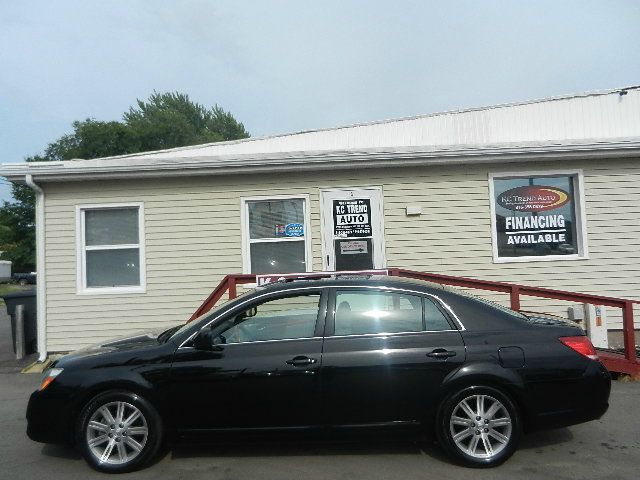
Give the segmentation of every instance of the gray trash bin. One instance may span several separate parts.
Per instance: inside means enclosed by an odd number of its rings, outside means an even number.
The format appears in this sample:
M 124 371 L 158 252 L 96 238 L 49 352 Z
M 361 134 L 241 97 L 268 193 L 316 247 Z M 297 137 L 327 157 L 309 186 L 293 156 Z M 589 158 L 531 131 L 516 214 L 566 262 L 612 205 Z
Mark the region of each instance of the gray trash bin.
M 36 307 L 36 289 L 7 294 L 3 296 L 7 311 L 11 318 L 11 325 L 14 354 L 16 351 L 16 333 L 15 314 L 16 306 L 21 304 L 24 305 L 24 321 L 25 343 L 25 354 L 28 355 L 37 352 L 37 331 L 36 320 L 37 316 Z

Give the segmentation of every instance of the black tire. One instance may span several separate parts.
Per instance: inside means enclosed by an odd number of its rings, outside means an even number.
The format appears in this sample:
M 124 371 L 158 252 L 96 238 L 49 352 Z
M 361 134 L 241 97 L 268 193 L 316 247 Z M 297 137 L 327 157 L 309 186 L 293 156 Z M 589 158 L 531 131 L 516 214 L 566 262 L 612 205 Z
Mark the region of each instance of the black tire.
M 101 393 L 90 400 L 81 411 L 77 421 L 75 435 L 77 444 L 84 458 L 91 467 L 101 472 L 114 473 L 120 473 L 129 472 L 140 468 L 152 459 L 157 453 L 162 443 L 163 431 L 162 421 L 157 411 L 150 402 L 135 393 L 119 390 L 114 390 Z M 126 419 L 126 415 L 132 416 L 136 408 L 141 414 L 131 425 L 131 430 L 147 428 L 146 438 L 143 434 L 129 433 L 128 437 L 125 423 L 118 425 L 107 425 L 108 430 L 103 434 L 110 439 L 102 441 L 98 448 L 106 441 L 105 452 L 108 446 L 112 444 L 110 452 L 117 451 L 107 455 L 106 461 L 102 461 L 89 444 L 89 436 L 103 436 L 102 429 L 89 429 L 89 421 L 105 410 L 97 411 L 106 406 L 110 412 L 117 412 L 120 404 L 124 405 L 124 413 L 120 416 Z M 120 454 L 119 448 L 124 448 L 124 455 Z M 132 448 L 133 442 L 137 442 L 136 449 Z M 117 461 L 124 456 L 124 461 Z M 133 458 L 125 460 L 129 455 Z M 125 428 L 119 429 L 124 424 Z
M 22 286 L 26 286 L 28 282 L 27 281 L 26 279 L 20 279 L 18 282 L 19 285 Z
M 471 386 L 453 393 L 444 400 L 439 410 L 436 423 L 436 432 L 439 443 L 443 448 L 457 463 L 471 467 L 491 467 L 499 465 L 507 460 L 515 451 L 522 435 L 521 416 L 516 404 L 504 393 L 496 388 L 484 386 Z M 496 413 L 501 416 L 501 421 L 495 419 L 495 429 L 483 417 L 470 419 L 468 425 L 451 424 L 455 412 L 454 422 L 461 418 L 466 420 L 468 416 L 461 416 L 459 412 L 465 412 L 460 403 L 464 400 L 476 415 L 479 400 L 477 396 L 483 396 L 488 405 L 494 406 L 495 399 L 504 407 Z M 506 423 L 507 413 L 510 421 L 509 425 L 498 425 L 502 423 Z M 498 435 L 508 433 L 508 441 Z M 459 435 L 460 445 L 454 439 L 454 434 Z M 493 451 L 493 442 L 498 446 Z M 469 453 L 473 447 L 474 454 Z M 485 411 L 489 411 L 492 407 L 488 407 Z M 465 444 L 468 438 L 470 443 Z M 473 441 L 477 442 L 474 448 Z M 467 450 L 462 449 L 466 446 Z M 489 443 L 488 447 L 485 442 Z

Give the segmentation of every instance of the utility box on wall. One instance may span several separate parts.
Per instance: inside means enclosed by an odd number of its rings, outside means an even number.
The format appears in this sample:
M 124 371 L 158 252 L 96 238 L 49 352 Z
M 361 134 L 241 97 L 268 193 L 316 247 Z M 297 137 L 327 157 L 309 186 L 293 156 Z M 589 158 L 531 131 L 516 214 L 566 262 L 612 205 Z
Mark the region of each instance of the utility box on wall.
M 596 348 L 608 348 L 608 333 L 606 317 L 606 311 L 605 306 L 588 304 L 583 304 L 568 307 L 568 315 L 569 319 L 575 322 L 585 329 L 591 341 Z
M 584 304 L 585 317 L 585 321 L 587 333 L 591 341 L 596 348 L 609 348 L 606 312 L 606 307 L 601 305 Z

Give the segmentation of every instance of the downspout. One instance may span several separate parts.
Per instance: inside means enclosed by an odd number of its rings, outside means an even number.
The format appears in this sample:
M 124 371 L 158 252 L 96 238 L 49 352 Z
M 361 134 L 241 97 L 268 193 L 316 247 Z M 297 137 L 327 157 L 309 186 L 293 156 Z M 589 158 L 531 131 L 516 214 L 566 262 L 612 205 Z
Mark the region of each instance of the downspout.
M 25 184 L 35 191 L 36 195 L 35 216 L 36 240 L 36 270 L 37 274 L 36 283 L 37 305 L 37 349 L 39 354 L 38 361 L 43 362 L 47 359 L 46 322 L 46 286 L 45 263 L 45 195 L 43 189 L 34 182 L 31 174 L 25 176 Z

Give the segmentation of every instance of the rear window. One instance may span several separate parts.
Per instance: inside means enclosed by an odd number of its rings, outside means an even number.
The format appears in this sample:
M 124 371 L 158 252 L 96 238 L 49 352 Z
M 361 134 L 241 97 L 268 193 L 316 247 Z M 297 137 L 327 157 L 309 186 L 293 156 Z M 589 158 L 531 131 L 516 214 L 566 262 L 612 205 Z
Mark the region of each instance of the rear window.
M 469 299 L 477 301 L 485 305 L 496 309 L 503 313 L 508 315 L 519 320 L 529 321 L 528 317 L 522 314 L 500 304 L 477 296 L 469 293 L 465 291 L 455 289 L 457 290 L 448 290 L 453 291 L 456 295 L 460 295 Z
M 524 322 L 529 322 L 529 318 L 521 313 L 515 311 L 498 303 L 490 301 L 460 290 L 447 288 L 445 291 L 440 293 L 446 303 L 450 305 L 466 329 L 473 328 L 506 328 L 510 325 L 516 328 Z

